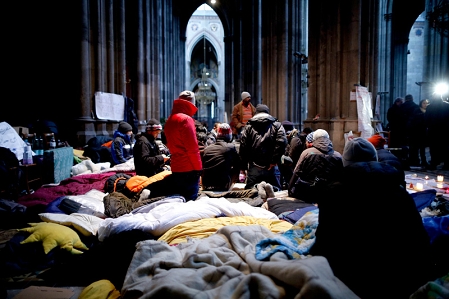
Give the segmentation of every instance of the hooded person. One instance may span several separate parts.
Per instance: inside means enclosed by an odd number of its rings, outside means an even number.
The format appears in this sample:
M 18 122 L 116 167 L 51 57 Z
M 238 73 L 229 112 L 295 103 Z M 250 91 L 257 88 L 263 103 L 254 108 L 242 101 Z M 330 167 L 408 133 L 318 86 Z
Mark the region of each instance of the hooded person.
M 166 139 L 166 143 L 171 155 L 170 167 L 171 166 L 173 185 L 170 189 L 173 194 L 179 194 L 184 197 L 186 201 L 190 200 L 194 200 L 198 197 L 200 175 L 202 170 L 202 164 L 196 132 L 195 122 L 193 115 L 199 110 L 195 105 L 195 95 L 192 91 L 186 90 L 180 93 L 177 99 L 174 100 L 172 111 L 165 124 L 164 129 Z
M 238 176 L 241 166 L 239 156 L 234 143 L 232 143 L 232 131 L 228 123 L 222 123 L 218 125 L 217 134 L 217 139 L 215 143 L 210 145 L 205 148 L 202 158 L 203 168 L 201 184 L 203 190 L 216 191 L 229 191 L 233 183 L 237 182 Z
M 113 138 L 114 138 L 111 144 L 111 166 L 127 162 L 129 159 L 133 158 L 133 149 L 135 141 L 134 136 L 132 130 L 132 126 L 128 123 L 124 121 L 121 121 L 118 126 L 117 130 L 114 133 Z
M 343 168 L 336 181 L 324 187 L 323 191 L 316 194 L 319 211 L 318 225 L 315 235 L 315 243 L 311 246 L 310 254 L 324 256 L 328 261 L 335 275 L 361 298 L 384 298 L 387 290 L 380 288 L 373 288 L 373 285 L 395 285 L 393 289 L 388 290 L 388 298 L 408 298 L 411 294 L 428 281 L 431 267 L 430 241 L 412 196 L 401 185 L 402 180 L 399 171 L 390 165 L 378 161 L 376 148 L 365 138 L 358 137 L 347 142 L 342 153 Z M 357 226 L 358 230 L 345 232 L 345 228 Z M 390 211 L 401 211 L 391 216 Z M 335 246 L 344 240 L 344 246 Z M 379 244 L 386 248 L 380 249 Z
M 333 149 L 333 144 L 329 137 L 328 131 L 321 129 L 317 129 L 307 135 L 306 139 L 309 144 L 308 148 L 304 150 L 301 154 L 295 167 L 294 172 L 300 171 L 300 166 L 308 155 L 318 154 L 322 154 L 331 155 L 341 159 L 341 154 Z M 310 139 L 312 144 L 310 146 Z
M 285 151 L 287 144 L 287 137 L 284 128 L 279 120 L 269 114 L 269 107 L 263 104 L 258 104 L 255 110 L 255 115 L 249 120 L 242 131 L 239 150 L 239 153 L 244 169 L 247 169 L 246 184 L 245 189 L 250 189 L 259 183 L 264 182 L 270 185 L 270 195 L 273 193 L 271 189 L 275 187 L 282 190 L 281 180 L 281 176 L 278 165 L 281 164 L 281 158 Z
M 157 119 L 152 118 L 147 123 L 145 131 L 136 136 L 136 142 L 134 148 L 134 163 L 136 175 L 150 177 L 165 170 L 164 165 L 170 159 L 161 152 L 158 144 L 157 143 L 157 138 L 162 130 L 162 126 Z
M 290 179 L 288 191 L 290 196 L 311 203 L 315 203 L 316 199 L 316 192 L 324 185 L 334 180 L 339 174 L 343 166 L 341 156 L 341 154 L 333 149 L 333 145 L 326 130 L 319 129 L 308 134 L 305 140 L 312 140 L 312 144 L 308 143 L 308 148 L 302 152 L 297 163 L 294 168 L 292 177 Z

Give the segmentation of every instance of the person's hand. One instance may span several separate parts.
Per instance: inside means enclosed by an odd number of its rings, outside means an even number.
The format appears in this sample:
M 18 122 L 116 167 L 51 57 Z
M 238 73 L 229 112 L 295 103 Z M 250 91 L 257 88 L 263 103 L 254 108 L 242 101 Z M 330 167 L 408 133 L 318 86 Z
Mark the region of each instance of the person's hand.
M 166 154 L 162 154 L 163 160 L 164 158 L 164 163 L 167 162 L 170 158 L 171 157 L 164 155 Z
M 270 165 L 267 170 L 270 170 L 278 164 L 270 164 Z

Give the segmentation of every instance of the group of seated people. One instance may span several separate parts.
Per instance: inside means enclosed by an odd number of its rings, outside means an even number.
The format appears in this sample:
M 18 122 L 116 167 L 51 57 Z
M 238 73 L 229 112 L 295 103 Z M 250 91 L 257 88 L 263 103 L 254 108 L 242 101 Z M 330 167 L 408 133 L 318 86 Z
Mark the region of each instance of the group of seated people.
M 287 143 L 284 154 L 279 162 L 276 178 L 279 182 L 278 186 L 262 181 L 247 188 L 258 188 L 261 193 L 273 195 L 273 191 L 288 190 L 289 196 L 309 202 L 315 202 L 310 193 L 329 183 L 339 179 L 344 167 L 342 154 L 333 149 L 333 145 L 327 131 L 320 129 L 314 131 L 307 127 L 300 132 L 295 129 L 287 131 Z M 203 168 L 200 180 L 200 190 L 215 191 L 229 191 L 235 183 L 240 181 L 239 174 L 246 178 L 247 170 L 239 154 L 238 144 L 234 142 L 231 127 L 226 123 L 215 123 L 213 128 L 210 132 L 200 121 L 195 121 L 198 145 L 201 157 Z M 115 137 L 111 142 L 111 154 L 116 163 L 124 162 L 133 157 L 136 175 L 150 177 L 165 170 L 170 172 L 170 151 L 163 141 L 163 127 L 157 119 L 150 119 L 147 124 L 145 132 L 140 132 L 134 136 L 129 125 L 123 121 L 114 135 Z M 405 188 L 405 174 L 400 161 L 396 156 L 384 148 L 386 141 L 381 135 L 376 134 L 365 140 L 376 150 L 376 161 L 385 163 L 395 168 L 399 174 L 401 185 Z M 161 184 L 160 189 L 166 186 Z

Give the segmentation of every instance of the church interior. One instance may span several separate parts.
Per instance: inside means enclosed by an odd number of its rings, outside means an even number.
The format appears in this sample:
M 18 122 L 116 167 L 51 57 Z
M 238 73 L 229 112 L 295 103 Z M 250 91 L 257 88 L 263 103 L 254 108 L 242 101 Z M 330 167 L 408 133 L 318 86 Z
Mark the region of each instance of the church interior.
M 373 117 L 374 123 L 386 124 L 386 111 L 396 98 L 412 92 L 416 99 L 436 97 L 432 88 L 439 82 L 449 82 L 447 0 L 433 1 L 428 0 L 360 1 L 265 1 L 261 0 L 241 1 L 234 0 L 208 1 L 133 1 L 95 2 L 85 1 L 35 1 L 28 3 L 9 1 L 4 10 L 11 16 L 2 28 L 7 43 L 2 65 L 6 69 L 4 94 L 8 103 L 2 111 L 1 119 L 13 126 L 28 126 L 38 119 L 50 119 L 57 124 L 68 143 L 76 147 L 83 146 L 92 136 L 111 135 L 117 125 L 117 121 L 97 117 L 94 94 L 101 92 L 124 96 L 133 100 L 136 115 L 141 126 L 150 118 L 166 119 L 171 111 L 171 103 L 183 89 L 191 89 L 196 92 L 202 76 L 202 63 L 217 76 L 205 78 L 212 86 L 211 99 L 203 103 L 200 118 L 212 124 L 214 120 L 228 121 L 233 105 L 239 102 L 241 91 L 251 92 L 253 104 L 263 103 L 269 106 L 272 114 L 280 120 L 290 120 L 297 127 L 323 128 L 329 131 L 337 149 L 342 149 L 345 132 L 359 133 L 357 105 L 351 95 L 359 86 L 365 90 L 379 109 Z M 202 20 L 192 24 L 194 13 L 202 4 L 207 4 L 218 17 L 218 21 L 208 22 L 206 16 L 196 16 Z M 198 33 L 191 42 L 187 36 L 192 27 L 208 24 L 209 32 Z M 412 48 L 410 34 L 423 37 L 418 51 Z M 211 35 L 218 27 L 219 35 Z

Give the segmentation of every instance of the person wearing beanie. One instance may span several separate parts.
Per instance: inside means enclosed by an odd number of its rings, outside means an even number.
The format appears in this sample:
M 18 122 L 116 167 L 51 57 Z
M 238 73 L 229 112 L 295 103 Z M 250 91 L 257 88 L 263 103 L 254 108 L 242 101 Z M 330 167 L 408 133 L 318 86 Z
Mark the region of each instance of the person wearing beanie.
M 150 177 L 169 168 L 164 168 L 164 167 L 170 158 L 161 152 L 158 144 L 157 143 L 157 139 L 162 130 L 162 126 L 158 120 L 153 118 L 148 121 L 146 127 L 146 131 L 136 136 L 136 142 L 134 148 L 134 163 L 136 175 Z
M 313 132 L 309 133 L 306 137 L 306 141 L 310 144 L 313 144 Z
M 251 103 L 251 96 L 249 92 L 244 91 L 241 95 L 241 101 L 234 106 L 231 116 L 231 123 L 230 123 L 234 139 L 239 140 L 240 138 L 241 132 L 244 127 L 248 121 L 250 119 L 255 115 L 256 109 Z
M 364 138 L 358 137 L 348 141 L 345 146 L 342 157 L 343 162 L 343 166 L 347 166 L 357 162 L 366 161 L 378 161 L 377 152 L 373 144 Z
M 281 159 L 285 152 L 287 144 L 287 137 L 284 128 L 279 120 L 269 114 L 269 110 L 266 105 L 260 104 L 256 107 L 257 112 L 247 123 L 242 131 L 239 150 L 240 159 L 245 170 L 247 170 L 246 179 L 246 184 L 245 189 L 251 189 L 257 184 L 263 181 L 274 188 L 282 191 L 281 176 L 279 166 L 282 162 Z
M 198 196 L 200 175 L 202 170 L 202 164 L 196 132 L 195 121 L 193 117 L 198 110 L 195 104 L 195 96 L 193 92 L 187 90 L 180 93 L 179 97 L 174 100 L 171 113 L 166 122 L 164 128 L 166 143 L 171 155 L 170 164 L 172 173 L 169 177 L 173 181 L 169 191 L 173 194 L 178 194 L 184 197 L 186 201 L 195 200 Z
M 386 163 L 394 167 L 401 173 L 403 177 L 403 181 L 402 185 L 404 188 L 406 187 L 405 174 L 402 163 L 401 162 L 398 157 L 397 157 L 384 147 L 385 143 L 387 142 L 385 138 L 378 134 L 376 134 L 367 139 L 367 140 L 372 143 L 375 148 L 377 152 L 378 160 L 380 162 Z
M 323 185 L 333 181 L 339 174 L 343 167 L 341 154 L 333 149 L 333 145 L 327 132 L 322 129 L 317 129 L 307 135 L 306 140 L 308 148 L 304 149 L 299 157 L 298 161 L 294 167 L 293 174 L 289 183 L 289 196 L 297 198 L 306 202 L 312 203 L 316 203 L 316 193 Z M 311 184 L 314 187 L 310 188 Z
M 324 129 L 317 129 L 307 135 L 306 140 L 307 144 L 307 148 L 303 150 L 297 162 L 294 167 L 293 175 L 289 183 L 289 192 L 293 198 L 299 196 L 297 188 L 294 186 L 298 184 L 298 181 L 304 181 L 312 183 L 315 179 L 317 177 L 323 180 L 331 180 L 337 171 L 342 168 L 341 155 L 339 152 L 334 150 L 332 141 L 330 140 L 329 135 Z M 307 201 L 313 201 L 313 200 L 305 197 L 311 196 L 308 194 L 303 194 L 301 199 Z
M 225 123 L 218 124 L 217 135 L 217 139 L 215 143 L 210 145 L 205 148 L 202 158 L 203 167 L 203 171 L 201 180 L 202 190 L 215 191 L 229 191 L 233 183 L 238 182 L 238 175 L 241 168 L 240 159 L 236 148 L 232 140 L 232 132 L 229 124 Z
M 269 114 L 270 112 L 268 106 L 267 106 L 263 104 L 259 104 L 256 106 L 256 110 L 255 114 L 262 113 L 264 113 Z M 285 132 L 285 129 L 284 130 Z
M 127 162 L 129 159 L 133 158 L 133 149 L 135 142 L 134 136 L 132 130 L 132 126 L 128 123 L 124 121 L 121 121 L 118 126 L 117 130 L 115 131 L 113 136 L 113 140 L 111 144 L 111 166 Z
M 231 142 L 232 140 L 232 131 L 230 127 L 227 123 L 223 123 L 218 126 L 217 137 L 217 139 L 220 138 L 226 141 L 227 142 Z
M 328 132 L 322 129 L 316 129 L 318 130 L 314 131 L 313 136 L 313 140 L 316 140 L 321 137 L 329 138 L 329 136 Z
M 318 224 L 315 235 L 315 241 L 308 254 L 322 256 L 327 259 L 335 275 L 361 298 L 385 298 L 385 290 L 373 288 L 372 285 L 395 285 L 394 289 L 388 292 L 388 298 L 407 298 L 421 286 L 427 283 L 432 268 L 429 237 L 413 198 L 401 184 L 403 180 L 398 170 L 390 165 L 377 161 L 377 154 L 373 145 L 365 138 L 358 137 L 347 141 L 342 154 L 344 166 L 335 181 L 323 187 L 322 191 L 315 195 L 319 211 Z M 359 229 L 346 233 L 344 228 L 356 227 Z M 335 246 L 343 241 L 345 246 Z
M 179 94 L 178 99 L 181 99 L 186 100 L 190 102 L 194 105 L 196 104 L 195 94 L 191 91 L 187 90 L 184 90 Z

